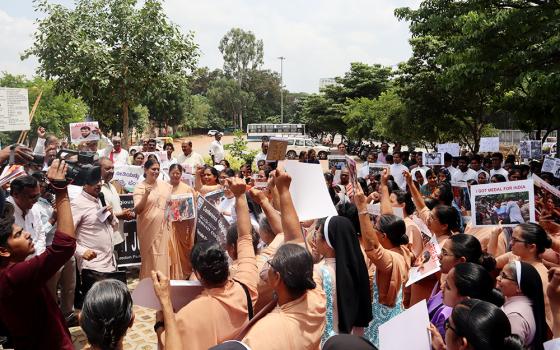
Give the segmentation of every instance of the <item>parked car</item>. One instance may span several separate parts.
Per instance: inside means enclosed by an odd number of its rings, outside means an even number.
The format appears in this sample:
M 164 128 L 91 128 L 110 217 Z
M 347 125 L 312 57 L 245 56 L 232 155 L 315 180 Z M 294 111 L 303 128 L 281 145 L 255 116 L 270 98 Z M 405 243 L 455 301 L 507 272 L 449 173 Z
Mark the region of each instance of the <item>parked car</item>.
M 216 133 L 220 133 L 219 132 L 218 130 L 209 130 L 207 134 L 209 136 L 215 136 Z
M 327 159 L 327 157 L 330 153 L 330 148 L 321 145 L 317 145 L 311 138 L 287 138 L 288 142 L 286 157 L 289 159 L 296 159 L 301 151 L 308 151 L 312 148 L 316 152 L 318 159 Z

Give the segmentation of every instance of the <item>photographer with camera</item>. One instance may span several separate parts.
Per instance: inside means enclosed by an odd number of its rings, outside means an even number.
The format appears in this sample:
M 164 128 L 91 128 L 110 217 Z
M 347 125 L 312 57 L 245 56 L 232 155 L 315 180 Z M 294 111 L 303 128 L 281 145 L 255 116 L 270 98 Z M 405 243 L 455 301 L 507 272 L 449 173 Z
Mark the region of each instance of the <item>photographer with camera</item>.
M 48 171 L 47 176 L 55 192 L 58 221 L 58 227 L 52 243 L 42 254 L 30 258 L 36 251 L 31 239 L 31 234 L 15 223 L 14 206 L 10 203 L 0 204 L 0 270 L 0 322 L 6 326 L 12 338 L 15 349 L 73 349 L 71 338 L 62 314 L 45 284 L 64 264 L 74 253 L 76 245 L 75 234 L 70 205 L 67 193 L 65 176 L 67 168 L 65 162 L 55 159 Z

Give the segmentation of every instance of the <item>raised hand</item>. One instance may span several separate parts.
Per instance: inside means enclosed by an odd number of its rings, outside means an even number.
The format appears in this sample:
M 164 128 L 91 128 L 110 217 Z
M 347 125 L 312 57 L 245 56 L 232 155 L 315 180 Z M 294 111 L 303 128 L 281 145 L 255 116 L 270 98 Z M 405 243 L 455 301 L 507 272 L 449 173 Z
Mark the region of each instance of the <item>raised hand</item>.
M 238 197 L 246 193 L 246 184 L 244 180 L 240 178 L 234 177 L 235 178 L 230 178 L 226 179 L 226 183 L 230 190 L 234 195 L 236 197 Z

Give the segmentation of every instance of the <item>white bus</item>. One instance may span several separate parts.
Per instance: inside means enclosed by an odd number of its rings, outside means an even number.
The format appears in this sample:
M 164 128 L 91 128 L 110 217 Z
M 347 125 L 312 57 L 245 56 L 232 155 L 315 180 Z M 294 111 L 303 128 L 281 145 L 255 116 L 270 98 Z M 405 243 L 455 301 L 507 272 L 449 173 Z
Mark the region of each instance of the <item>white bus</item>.
M 261 141 L 263 137 L 296 137 L 305 135 L 305 124 L 247 124 L 247 141 Z

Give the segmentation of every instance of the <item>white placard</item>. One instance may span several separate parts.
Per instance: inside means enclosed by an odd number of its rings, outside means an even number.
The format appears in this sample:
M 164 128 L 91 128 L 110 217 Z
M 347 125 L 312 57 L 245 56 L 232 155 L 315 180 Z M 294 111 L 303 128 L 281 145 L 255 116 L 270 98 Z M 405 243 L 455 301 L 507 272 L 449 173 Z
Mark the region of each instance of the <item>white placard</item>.
M 480 142 L 479 152 L 499 152 L 499 137 L 481 137 Z
M 560 158 L 555 158 L 554 169 L 553 167 L 552 173 L 556 178 L 560 178 Z
M 456 157 L 460 156 L 460 145 L 457 143 L 448 143 L 444 144 L 438 144 L 437 148 L 438 152 L 451 154 L 451 156 Z
M 535 222 L 534 184 L 532 180 L 524 180 L 522 181 L 516 181 L 478 185 L 471 186 L 471 209 L 473 226 L 494 226 L 501 220 L 504 227 L 513 227 L 520 223 L 529 222 Z M 524 208 L 528 208 L 529 217 L 526 217 L 522 214 L 528 212 Z
M 30 130 L 29 110 L 28 91 L 27 89 L 17 88 L 12 88 L 0 87 L 0 131 Z
M 426 302 L 424 299 L 408 309 L 383 324 L 379 328 L 379 350 L 394 350 L 398 349 L 417 350 L 431 350 L 430 335 L 428 328 L 430 321 Z M 406 333 L 403 337 L 403 331 Z
M 550 157 L 546 157 L 543 162 L 541 169 L 541 173 L 546 172 L 552 173 L 554 172 L 555 164 L 555 158 Z
M 303 221 L 337 215 L 337 212 L 329 194 L 325 181 L 321 164 L 315 164 L 295 162 L 285 162 L 285 168 L 292 178 L 291 184 L 289 189 L 297 213 L 300 221 Z
M 129 192 L 133 192 L 135 187 L 144 174 L 144 169 L 142 166 L 126 165 L 118 165 L 114 167 L 114 171 L 113 180 L 119 182 L 123 188 L 124 188 Z
M 203 288 L 199 281 L 174 280 L 170 280 L 170 293 L 172 305 L 175 312 L 177 312 L 195 298 L 202 292 Z M 132 299 L 134 304 L 140 306 L 156 310 L 161 310 L 161 306 L 158 298 L 155 294 L 153 286 L 153 282 L 151 278 L 146 278 L 141 280 L 132 293 Z

